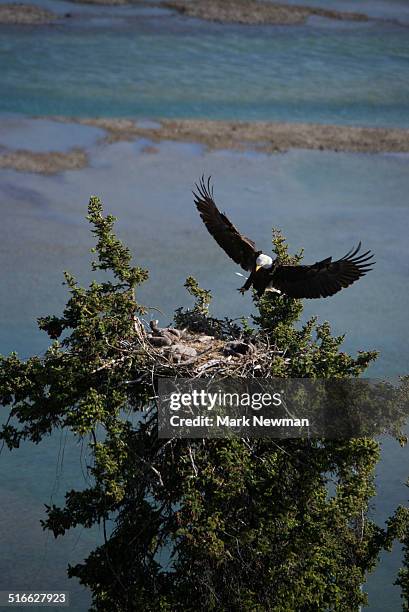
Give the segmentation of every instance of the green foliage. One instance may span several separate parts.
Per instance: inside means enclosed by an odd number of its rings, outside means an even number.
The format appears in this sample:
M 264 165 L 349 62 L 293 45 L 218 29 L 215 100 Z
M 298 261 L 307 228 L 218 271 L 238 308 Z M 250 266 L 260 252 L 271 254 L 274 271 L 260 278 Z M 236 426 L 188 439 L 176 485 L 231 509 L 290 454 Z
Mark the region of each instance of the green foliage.
M 113 232 L 113 227 L 116 220 L 112 215 L 103 216 L 103 211 L 102 204 L 99 198 L 94 196 L 90 200 L 88 210 L 88 219 L 93 226 L 92 233 L 94 233 L 98 239 L 96 247 L 92 251 L 98 253 L 98 259 L 92 263 L 93 269 L 110 270 L 121 282 L 124 288 L 132 289 L 143 282 L 148 279 L 148 272 L 140 267 L 131 267 L 132 256 L 128 248 L 123 245 Z
M 409 610 L 409 528 L 407 525 L 407 516 L 404 516 L 402 522 L 400 523 L 401 527 L 404 553 L 404 559 L 403 566 L 399 572 L 399 576 L 395 583 L 397 585 L 401 587 L 401 594 L 403 601 L 403 610 Z M 407 513 L 407 508 L 401 508 L 401 512 Z
M 41 317 L 38 321 L 39 327 L 47 332 L 51 339 L 55 340 L 64 334 L 62 341 L 54 341 L 43 358 L 35 357 L 21 362 L 15 354 L 0 358 L 0 400 L 2 404 L 12 406 L 8 422 L 3 428 L 1 437 L 10 448 L 19 446 L 20 440 L 27 438 L 37 443 L 56 427 L 68 427 L 80 435 L 93 431 L 97 423 L 113 425 L 120 422 L 119 412 L 128 403 L 130 392 L 124 388 L 124 377 L 132 376 L 135 359 L 119 355 L 123 339 L 130 343 L 135 333 L 135 316 L 147 310 L 135 301 L 135 290 L 148 276 L 146 271 L 130 265 L 131 256 L 129 250 L 122 245 L 112 231 L 114 220 L 111 216 L 103 217 L 101 201 L 93 196 L 89 204 L 89 217 L 98 240 L 97 247 L 98 259 L 93 265 L 93 269 L 109 270 L 115 279 L 100 283 L 93 281 L 88 289 L 79 287 L 74 277 L 65 272 L 65 279 L 70 295 L 62 316 Z M 131 396 L 137 407 L 144 400 L 143 389 L 131 389 Z M 21 426 L 12 425 L 16 420 Z
M 227 317 L 223 319 L 217 319 L 209 315 L 209 309 L 212 297 L 210 291 L 199 287 L 198 281 L 189 275 L 184 285 L 190 295 L 196 298 L 192 309 L 179 307 L 176 311 L 174 318 L 176 326 L 182 329 L 186 328 L 192 331 L 210 334 L 216 337 L 227 338 L 236 338 L 243 334 L 243 329 L 233 321 Z
M 193 311 L 205 316 L 208 315 L 210 302 L 211 302 L 211 291 L 200 288 L 197 281 L 193 277 L 189 276 L 186 280 L 185 285 L 184 285 L 190 295 L 191 295 L 195 298 L 195 302 L 194 306 Z
M 97 240 L 93 269 L 111 272 L 112 279 L 81 288 L 70 274 L 65 275 L 69 296 L 63 315 L 39 318 L 39 326 L 54 340 L 45 355 L 22 361 L 14 354 L 0 358 L 0 400 L 10 414 L 0 436 L 10 448 L 16 448 L 25 437 L 37 443 L 57 428 L 68 428 L 88 442 L 93 461 L 89 469 L 90 485 L 82 491 L 68 491 L 64 507 L 46 507 L 47 516 L 42 525 L 58 538 L 75 526 L 103 525 L 103 540 L 85 561 L 69 568 L 69 574 L 91 589 L 94 611 L 242 611 L 312 612 L 324 610 L 352 611 L 367 600 L 361 588 L 368 573 L 376 566 L 380 552 L 391 547 L 397 539 L 407 544 L 409 520 L 407 509 L 399 508 L 383 529 L 368 518 L 367 509 L 374 492 L 374 470 L 379 458 L 379 444 L 371 439 L 333 441 L 260 439 L 158 440 L 156 414 L 149 400 L 155 390 L 138 376 L 147 356 L 135 341 L 139 315 L 146 311 L 136 300 L 135 289 L 149 277 L 146 271 L 131 265 L 131 254 L 113 233 L 114 217 L 104 217 L 100 200 L 91 197 L 88 217 Z M 357 377 L 377 355 L 373 352 L 361 352 L 355 358 L 340 351 L 343 337 L 333 337 L 328 323 L 318 325 L 314 318 L 297 328 L 302 303 L 271 292 L 255 302 L 254 328 L 209 316 L 210 295 L 189 276 L 185 286 L 196 301 L 192 309 L 176 311 L 178 325 L 228 338 L 260 334 L 281 352 L 271 363 L 271 375 L 285 377 Z M 283 260 L 290 258 L 282 235 L 274 233 L 274 251 Z M 407 573 L 404 569 L 398 579 L 408 600 Z M 135 423 L 134 414 L 148 407 L 152 408 Z
M 272 332 L 278 337 L 281 327 L 286 327 L 290 328 L 299 318 L 302 312 L 302 302 L 277 293 L 267 292 L 259 299 L 255 292 L 253 297 L 259 313 L 252 318 L 259 327 L 267 332 Z M 273 252 L 282 264 L 296 264 L 300 262 L 302 258 L 302 252 L 295 256 L 291 257 L 288 253 L 288 248 L 284 238 L 278 229 L 273 229 Z

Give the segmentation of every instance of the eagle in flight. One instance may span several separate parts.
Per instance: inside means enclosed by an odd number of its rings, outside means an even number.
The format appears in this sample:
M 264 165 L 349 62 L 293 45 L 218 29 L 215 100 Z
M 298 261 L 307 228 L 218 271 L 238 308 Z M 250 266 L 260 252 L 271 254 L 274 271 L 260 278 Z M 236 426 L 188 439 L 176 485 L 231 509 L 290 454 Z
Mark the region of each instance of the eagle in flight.
M 205 184 L 203 175 L 198 186 L 196 183 L 196 192 L 193 192 L 195 204 L 207 229 L 216 241 L 232 260 L 250 273 L 244 285 L 238 290 L 243 294 L 253 286 L 259 297 L 267 290 L 277 290 L 293 298 L 325 298 L 333 295 L 343 288 L 347 287 L 371 270 L 374 263 L 373 256 L 370 251 L 360 254 L 361 243 L 336 262 L 330 257 L 311 265 L 291 265 L 281 263 L 278 258 L 274 260 L 257 249 L 254 242 L 240 233 L 225 215 L 218 210 L 213 197 L 213 188 L 210 183 L 210 177 Z

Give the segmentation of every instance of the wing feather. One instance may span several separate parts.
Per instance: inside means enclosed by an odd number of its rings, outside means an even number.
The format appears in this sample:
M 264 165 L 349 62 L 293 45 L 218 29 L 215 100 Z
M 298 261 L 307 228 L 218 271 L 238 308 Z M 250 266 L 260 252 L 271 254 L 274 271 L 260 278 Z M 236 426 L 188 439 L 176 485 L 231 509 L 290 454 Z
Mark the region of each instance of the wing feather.
M 358 255 L 361 247 L 361 242 L 357 247 L 351 250 L 342 258 L 334 262 L 331 257 L 325 259 L 312 265 L 302 265 L 298 266 L 288 265 L 278 265 L 274 271 L 272 278 L 273 286 L 290 297 L 297 298 L 316 298 L 332 296 L 340 290 L 349 286 L 370 271 L 374 265 L 373 256 L 370 250 Z
M 206 183 L 203 175 L 198 186 L 196 183 L 196 192 L 193 192 L 195 204 L 207 229 L 219 245 L 231 259 L 241 266 L 244 270 L 249 271 L 253 270 L 257 253 L 256 247 L 254 242 L 240 233 L 224 214 L 220 212 L 215 203 L 213 197 L 213 188 L 210 183 L 210 176 Z

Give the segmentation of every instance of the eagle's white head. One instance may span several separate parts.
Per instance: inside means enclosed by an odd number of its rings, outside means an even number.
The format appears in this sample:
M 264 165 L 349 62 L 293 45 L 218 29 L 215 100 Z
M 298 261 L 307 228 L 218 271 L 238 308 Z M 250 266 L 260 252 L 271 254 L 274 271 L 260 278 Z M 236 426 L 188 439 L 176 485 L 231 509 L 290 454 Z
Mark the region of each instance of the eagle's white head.
M 256 262 L 256 272 L 261 268 L 265 269 L 269 269 L 273 266 L 273 261 L 271 257 L 262 253 L 257 257 Z

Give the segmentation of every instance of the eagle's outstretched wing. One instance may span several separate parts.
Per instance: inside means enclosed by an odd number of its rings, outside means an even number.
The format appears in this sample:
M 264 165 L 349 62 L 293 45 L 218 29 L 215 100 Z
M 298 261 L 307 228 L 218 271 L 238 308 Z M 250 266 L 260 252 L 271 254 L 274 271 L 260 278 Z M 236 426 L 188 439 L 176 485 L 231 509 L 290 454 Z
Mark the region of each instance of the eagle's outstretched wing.
M 331 257 L 311 265 L 302 265 L 298 266 L 288 265 L 278 265 L 273 273 L 272 281 L 274 288 L 278 289 L 290 297 L 297 298 L 316 298 L 332 296 L 343 288 L 347 287 L 371 270 L 374 263 L 370 250 L 358 256 L 361 246 L 360 242 L 358 247 L 352 250 L 339 260 L 333 262 Z
M 206 185 L 203 175 L 198 186 L 196 183 L 196 188 L 197 192 L 193 192 L 195 204 L 206 227 L 209 232 L 231 259 L 241 266 L 244 270 L 251 271 L 253 270 L 257 253 L 254 242 L 240 233 L 224 214 L 219 211 L 213 199 L 213 189 L 210 183 L 210 176 Z

